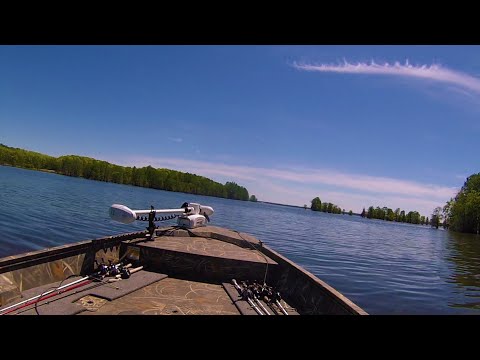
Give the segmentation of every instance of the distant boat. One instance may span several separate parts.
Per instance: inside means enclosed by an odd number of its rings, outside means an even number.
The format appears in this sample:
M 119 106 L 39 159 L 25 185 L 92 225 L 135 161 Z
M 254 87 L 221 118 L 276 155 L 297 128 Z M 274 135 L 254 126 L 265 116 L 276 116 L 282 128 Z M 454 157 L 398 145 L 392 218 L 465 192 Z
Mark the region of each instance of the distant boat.
M 261 315 L 338 314 L 368 315 L 365 311 L 332 287 L 250 235 L 221 227 L 206 225 L 213 212 L 213 208 L 194 203 L 184 203 L 180 209 L 148 210 L 132 210 L 122 205 L 114 204 L 110 209 L 110 217 L 121 222 L 148 221 L 148 230 L 90 240 L 4 258 L 0 260 L 0 315 L 27 314 L 96 315 L 165 315 L 174 314 Z M 158 228 L 154 222 L 178 217 L 178 225 Z

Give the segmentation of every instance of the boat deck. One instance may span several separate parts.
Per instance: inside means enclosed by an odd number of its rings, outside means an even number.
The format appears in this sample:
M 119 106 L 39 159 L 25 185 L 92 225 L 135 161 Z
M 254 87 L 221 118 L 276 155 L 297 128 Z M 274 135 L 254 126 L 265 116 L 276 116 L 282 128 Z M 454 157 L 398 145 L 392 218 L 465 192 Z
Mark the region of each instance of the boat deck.
M 85 315 L 258 315 L 254 309 L 241 297 L 231 283 L 232 279 L 262 281 L 266 273 L 273 273 L 279 264 L 258 250 L 259 242 L 250 242 L 241 235 L 221 240 L 211 237 L 209 233 L 189 234 L 178 230 L 175 234 L 162 232 L 151 241 L 143 236 L 123 242 L 125 259 L 143 267 L 129 278 L 107 283 L 105 278 L 103 282 L 94 281 L 57 295 L 47 295 L 7 314 L 33 315 L 38 314 Z M 73 276 L 67 280 L 43 285 L 23 291 L 18 302 L 81 279 L 81 276 Z M 97 261 L 116 257 L 110 250 L 95 254 Z M 282 299 L 283 306 L 292 314 L 298 314 Z M 266 303 L 262 302 L 269 312 L 273 313 Z
M 250 235 L 214 226 L 206 226 L 189 230 L 176 227 L 168 227 L 156 230 L 152 241 L 145 232 L 130 233 L 75 243 L 0 259 L 0 314 L 44 315 L 176 315 L 180 314 L 195 315 L 258 315 L 258 309 L 282 316 L 282 307 L 289 315 L 300 314 L 367 314 L 363 310 L 333 288 Z M 242 281 L 261 284 L 265 283 L 281 294 L 280 308 L 275 302 L 255 304 L 256 309 L 247 300 L 242 298 L 232 283 L 233 278 L 242 286 Z M 108 277 L 100 281 L 84 277 L 89 274 L 95 274 L 99 263 L 116 264 L 121 261 L 131 266 L 132 274 L 128 279 L 120 279 L 110 282 Z M 80 281 L 75 285 L 68 285 L 75 281 Z M 56 289 L 62 285 L 62 292 Z
M 112 283 L 92 282 L 74 291 L 69 291 L 44 300 L 41 297 L 37 303 L 33 302 L 24 307 L 12 311 L 7 315 L 172 315 L 257 315 L 254 309 L 238 295 L 237 290 L 230 288 L 230 284 L 215 284 L 168 277 L 162 274 L 141 270 L 127 279 Z M 24 291 L 23 297 L 27 299 L 59 286 L 59 282 Z M 287 310 L 290 316 L 298 313 L 282 300 L 282 304 Z M 75 277 L 70 279 L 66 283 L 72 282 L 80 278 Z M 262 302 L 269 312 L 273 313 L 266 303 Z
M 240 313 L 221 285 L 204 283 L 186 280 L 171 278 L 167 278 L 147 286 L 111 302 L 106 302 L 97 309 L 80 313 L 83 315 L 101 314 L 114 315 L 239 315 Z

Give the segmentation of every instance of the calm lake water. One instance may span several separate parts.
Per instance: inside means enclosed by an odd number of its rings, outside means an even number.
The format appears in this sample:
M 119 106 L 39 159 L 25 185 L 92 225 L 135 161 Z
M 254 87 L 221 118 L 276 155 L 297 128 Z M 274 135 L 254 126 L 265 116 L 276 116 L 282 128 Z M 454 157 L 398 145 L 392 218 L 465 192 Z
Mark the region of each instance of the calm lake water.
M 250 233 L 334 287 L 371 314 L 480 314 L 480 236 L 453 233 L 428 227 L 364 219 L 357 216 L 323 214 L 303 209 L 162 191 L 74 178 L 53 174 L 0 166 L 0 257 L 88 239 L 144 229 L 146 223 L 121 224 L 109 220 L 108 207 L 114 203 L 124 204 L 131 208 L 178 208 L 184 201 L 197 202 L 214 207 L 212 224 Z M 162 224 L 175 225 L 175 219 Z

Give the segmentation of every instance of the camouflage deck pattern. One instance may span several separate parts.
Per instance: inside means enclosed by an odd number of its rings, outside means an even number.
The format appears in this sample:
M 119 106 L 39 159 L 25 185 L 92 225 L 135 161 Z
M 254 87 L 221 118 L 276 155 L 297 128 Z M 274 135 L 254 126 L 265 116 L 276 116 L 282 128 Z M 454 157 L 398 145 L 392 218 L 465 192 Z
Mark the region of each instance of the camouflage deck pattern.
M 239 312 L 221 285 L 204 283 L 171 278 L 167 278 L 136 291 L 111 302 L 105 302 L 94 311 L 87 311 L 80 314 L 82 315 L 197 315 L 239 315 Z
M 82 309 L 82 314 L 208 314 L 234 315 L 240 313 L 221 284 L 231 282 L 232 277 L 239 281 L 246 280 L 262 282 L 266 273 L 266 282 L 280 291 L 284 300 L 301 314 L 368 314 L 332 287 L 250 235 L 214 226 L 206 226 L 191 230 L 174 227 L 158 229 L 154 241 L 147 239 L 146 232 L 132 233 L 86 241 L 0 259 L 0 308 L 24 299 L 23 293 L 28 294 L 47 285 L 60 281 L 73 274 L 84 276 L 94 271 L 95 261 L 129 259 L 137 266 L 142 265 L 147 271 L 168 275 L 165 279 L 138 286 L 128 294 L 109 300 L 97 294 L 80 294 L 67 306 Z

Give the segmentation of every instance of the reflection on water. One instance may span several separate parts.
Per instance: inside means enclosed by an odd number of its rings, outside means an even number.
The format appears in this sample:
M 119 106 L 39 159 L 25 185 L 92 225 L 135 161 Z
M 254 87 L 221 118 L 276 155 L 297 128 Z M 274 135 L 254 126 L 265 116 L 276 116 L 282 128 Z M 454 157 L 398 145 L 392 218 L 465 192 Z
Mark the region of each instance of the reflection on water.
M 478 236 L 458 234 L 428 227 L 365 219 L 355 216 L 326 214 L 298 208 L 229 200 L 120 185 L 0 166 L 0 257 L 88 239 L 144 229 L 145 223 L 122 224 L 111 221 L 108 216 L 108 207 L 114 203 L 121 203 L 133 208 L 148 208 L 151 204 L 158 208 L 177 208 L 185 201 L 202 203 L 215 208 L 212 224 L 250 233 L 331 285 L 371 314 L 480 314 L 480 240 Z M 163 223 L 170 226 L 176 222 L 172 220 Z
M 457 292 L 462 295 L 459 300 L 453 301 L 449 305 L 453 307 L 463 307 L 467 308 L 480 309 L 480 236 L 473 234 L 464 234 L 451 232 L 447 244 L 448 254 L 445 258 L 453 264 L 451 275 L 447 281 L 455 284 Z

